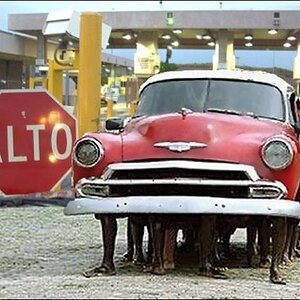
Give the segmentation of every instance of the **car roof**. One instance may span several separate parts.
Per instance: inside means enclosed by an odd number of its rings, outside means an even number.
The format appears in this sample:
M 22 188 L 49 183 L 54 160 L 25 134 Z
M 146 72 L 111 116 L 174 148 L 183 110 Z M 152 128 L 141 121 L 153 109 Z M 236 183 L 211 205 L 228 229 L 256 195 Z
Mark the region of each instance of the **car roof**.
M 262 71 L 251 71 L 238 69 L 232 70 L 225 70 L 192 70 L 170 71 L 159 73 L 152 76 L 147 79 L 140 87 L 139 92 L 140 92 L 147 86 L 155 82 L 159 82 L 163 81 L 181 79 L 229 79 L 247 81 L 251 81 L 268 84 L 278 87 L 282 92 L 284 96 L 294 90 L 293 86 L 275 74 L 269 73 Z

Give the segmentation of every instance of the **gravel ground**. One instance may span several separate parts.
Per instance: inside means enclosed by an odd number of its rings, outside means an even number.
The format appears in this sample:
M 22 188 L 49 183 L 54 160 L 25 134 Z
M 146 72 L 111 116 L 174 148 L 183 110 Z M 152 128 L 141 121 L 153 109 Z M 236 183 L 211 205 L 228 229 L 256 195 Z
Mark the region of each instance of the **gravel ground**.
M 121 263 L 120 259 L 126 248 L 126 219 L 118 219 L 119 226 L 115 258 L 117 270 L 117 276 L 85 278 L 81 273 L 100 263 L 103 248 L 101 242 L 99 222 L 91 215 L 75 216 L 64 216 L 62 207 L 23 207 L 15 207 L 1 208 L 0 219 L 1 225 L 0 236 L 1 240 L 0 263 L 0 299 L 46 298 L 53 299 L 63 298 L 74 299 L 94 298 L 101 299 L 155 299 L 159 298 L 186 299 L 196 298 L 211 299 L 276 299 L 300 299 L 300 265 L 297 261 L 292 268 L 281 270 L 288 280 L 288 285 L 275 285 L 269 282 L 268 278 L 269 272 L 265 269 L 252 269 L 244 267 L 245 257 L 244 252 L 245 234 L 244 229 L 238 229 L 232 238 L 232 245 L 239 263 L 232 266 L 226 273 L 230 278 L 226 280 L 206 278 L 196 276 L 196 267 L 180 267 L 175 271 L 169 271 L 165 276 L 158 276 L 140 272 L 134 265 Z

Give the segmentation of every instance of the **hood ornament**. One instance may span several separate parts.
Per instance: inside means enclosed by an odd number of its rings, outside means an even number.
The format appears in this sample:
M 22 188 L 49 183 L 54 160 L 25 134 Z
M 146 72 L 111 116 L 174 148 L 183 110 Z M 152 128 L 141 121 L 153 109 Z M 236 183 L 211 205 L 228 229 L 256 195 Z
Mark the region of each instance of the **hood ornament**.
M 195 142 L 159 142 L 161 143 L 156 143 L 155 142 L 154 147 L 163 148 L 165 148 L 171 151 L 178 152 L 190 151 L 193 148 L 203 148 L 207 147 L 207 144 L 203 143 Z
M 193 112 L 192 110 L 188 108 L 182 107 L 180 111 L 177 112 L 180 114 L 181 114 L 183 119 L 185 119 L 188 114 L 192 114 Z

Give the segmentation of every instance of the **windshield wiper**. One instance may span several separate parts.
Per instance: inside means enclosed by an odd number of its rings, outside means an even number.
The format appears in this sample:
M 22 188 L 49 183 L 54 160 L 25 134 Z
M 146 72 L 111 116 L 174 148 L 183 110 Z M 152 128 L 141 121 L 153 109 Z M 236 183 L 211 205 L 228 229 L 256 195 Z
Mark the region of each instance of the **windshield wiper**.
M 145 114 L 138 114 L 140 115 L 135 115 L 130 118 L 134 119 L 146 116 Z
M 257 118 L 266 119 L 274 120 L 282 122 L 285 120 L 276 117 L 268 116 L 257 116 Z
M 223 113 L 228 114 L 239 115 L 243 115 L 243 113 L 238 111 L 228 109 L 214 108 L 209 108 L 205 110 L 208 112 L 212 112 Z
M 282 122 L 283 120 L 279 118 L 270 116 L 266 116 L 258 115 L 253 112 L 246 112 L 246 113 L 238 111 L 228 109 L 214 108 L 209 108 L 205 110 L 209 112 L 215 112 L 229 114 L 237 115 L 242 116 L 247 116 L 252 117 L 256 119 L 261 118 L 275 120 L 280 121 Z
M 256 119 L 257 119 L 260 117 L 253 112 L 247 112 L 243 114 L 243 115 L 255 118 Z

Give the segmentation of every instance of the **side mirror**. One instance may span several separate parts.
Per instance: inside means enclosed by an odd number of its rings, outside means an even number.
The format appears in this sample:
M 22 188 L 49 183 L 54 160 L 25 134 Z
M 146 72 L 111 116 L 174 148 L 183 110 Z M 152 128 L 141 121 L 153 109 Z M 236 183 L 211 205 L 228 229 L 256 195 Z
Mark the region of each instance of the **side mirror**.
M 300 122 L 299 121 L 295 123 L 294 126 L 295 132 L 298 134 L 296 135 L 300 135 Z
M 124 125 L 124 120 L 121 118 L 110 118 L 105 121 L 105 126 L 106 130 L 118 130 L 123 129 Z

